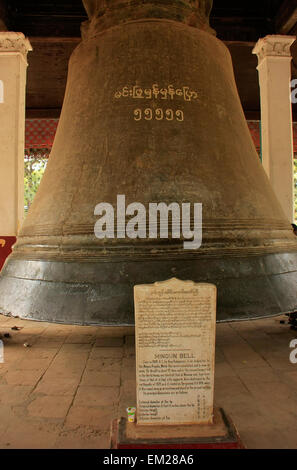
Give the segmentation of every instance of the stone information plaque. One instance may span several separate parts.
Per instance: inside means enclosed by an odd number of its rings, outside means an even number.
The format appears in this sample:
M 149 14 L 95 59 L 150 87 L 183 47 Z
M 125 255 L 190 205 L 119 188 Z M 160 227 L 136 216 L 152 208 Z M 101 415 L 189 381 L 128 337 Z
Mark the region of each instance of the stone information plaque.
M 172 279 L 168 281 L 147 285 L 138 285 L 134 287 L 136 338 L 137 413 L 137 424 L 144 425 L 212 424 L 213 418 L 214 371 L 215 349 L 216 305 L 216 286 L 211 284 L 203 284 Z

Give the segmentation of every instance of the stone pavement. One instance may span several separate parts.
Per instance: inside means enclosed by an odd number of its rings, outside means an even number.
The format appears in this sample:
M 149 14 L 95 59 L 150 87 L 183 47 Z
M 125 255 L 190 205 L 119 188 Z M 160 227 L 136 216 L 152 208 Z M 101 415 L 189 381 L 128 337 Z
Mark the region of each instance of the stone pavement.
M 58 325 L 13 319 L 0 315 L 0 334 L 9 333 L 12 338 L 4 340 L 4 363 L 0 365 L 0 448 L 108 448 L 110 423 L 113 418 L 125 415 L 125 408 L 135 404 L 135 366 L 134 329 L 130 327 L 87 327 Z M 231 415 L 247 448 L 297 448 L 297 365 L 289 362 L 289 344 L 297 335 L 287 324 L 279 324 L 282 317 L 270 319 L 217 325 L 215 403 Z M 19 331 L 10 330 L 13 326 L 21 327 Z M 31 347 L 24 347 L 24 343 L 28 343 Z

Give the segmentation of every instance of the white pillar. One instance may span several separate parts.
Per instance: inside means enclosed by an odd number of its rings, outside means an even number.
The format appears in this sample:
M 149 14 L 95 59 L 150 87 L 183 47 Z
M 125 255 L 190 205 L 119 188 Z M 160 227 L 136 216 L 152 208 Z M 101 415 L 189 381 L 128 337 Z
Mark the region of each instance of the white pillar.
M 8 32 L 0 32 L 0 236 L 16 236 L 23 219 L 24 205 L 24 144 L 25 122 L 25 96 L 27 60 L 27 55 L 28 51 L 32 50 L 29 40 L 25 38 L 22 33 Z
M 293 151 L 292 107 L 290 98 L 291 92 L 291 55 L 290 48 L 297 37 L 278 35 L 270 35 L 258 41 L 253 51 L 258 57 L 258 67 L 260 87 L 261 105 L 262 140 L 262 159 L 264 168 L 269 178 L 273 188 L 290 223 L 294 222 L 294 184 Z

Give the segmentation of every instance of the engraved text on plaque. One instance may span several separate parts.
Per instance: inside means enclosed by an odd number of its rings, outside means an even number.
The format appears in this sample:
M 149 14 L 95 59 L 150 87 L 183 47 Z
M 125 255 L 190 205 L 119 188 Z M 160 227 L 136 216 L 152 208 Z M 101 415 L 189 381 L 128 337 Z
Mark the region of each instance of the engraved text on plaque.
M 215 338 L 216 312 L 216 286 L 209 284 L 198 284 L 191 281 L 182 281 L 174 279 L 168 281 L 147 285 L 134 286 L 136 333 L 137 413 L 137 423 L 150 425 L 159 424 L 193 424 L 212 423 L 213 412 Z

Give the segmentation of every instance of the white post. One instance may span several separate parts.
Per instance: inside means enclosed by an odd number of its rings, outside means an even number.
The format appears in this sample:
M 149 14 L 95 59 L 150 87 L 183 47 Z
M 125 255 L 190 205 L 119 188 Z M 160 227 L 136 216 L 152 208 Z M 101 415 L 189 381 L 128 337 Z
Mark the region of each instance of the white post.
M 294 222 L 294 181 L 293 158 L 293 140 L 291 94 L 291 55 L 290 48 L 297 37 L 278 35 L 270 35 L 259 40 L 253 50 L 253 54 L 258 54 L 258 67 L 260 87 L 261 105 L 262 139 L 262 159 L 264 168 L 269 178 L 273 188 L 290 223 Z
M 29 40 L 21 33 L 9 32 L 5 32 L 0 32 L 0 236 L 6 237 L 16 236 L 23 219 L 24 207 L 24 142 L 25 120 L 25 97 L 27 61 L 27 53 L 32 50 Z

